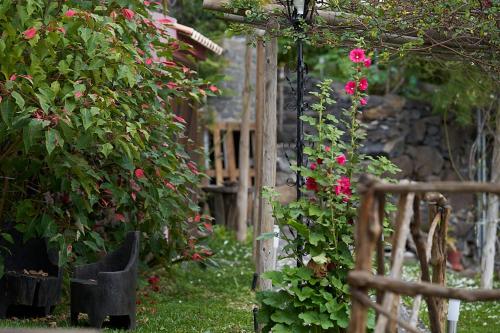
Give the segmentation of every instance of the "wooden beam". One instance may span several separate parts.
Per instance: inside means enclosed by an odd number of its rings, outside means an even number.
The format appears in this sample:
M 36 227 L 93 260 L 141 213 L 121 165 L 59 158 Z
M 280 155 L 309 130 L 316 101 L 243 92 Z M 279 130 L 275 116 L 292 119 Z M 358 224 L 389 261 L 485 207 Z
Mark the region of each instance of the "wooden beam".
M 275 187 L 276 178 L 277 138 L 277 70 L 278 44 L 277 37 L 271 36 L 265 43 L 265 111 L 263 116 L 262 161 L 261 167 L 262 183 L 262 187 Z M 257 272 L 260 276 L 263 273 L 274 269 L 274 259 L 273 238 L 258 241 L 259 260 L 257 264 Z M 273 232 L 274 220 L 272 214 L 272 206 L 268 201 L 261 197 L 259 210 L 261 215 L 260 224 L 260 233 L 266 233 Z M 271 281 L 260 277 L 258 284 L 259 290 L 266 290 L 272 287 Z M 277 22 L 275 26 L 277 29 Z
M 245 74 L 242 100 L 243 104 L 242 108 L 239 153 L 239 169 L 240 173 L 239 178 L 239 186 L 237 196 L 237 240 L 243 243 L 246 239 L 247 233 L 248 197 L 249 179 L 250 140 L 250 100 L 251 82 L 252 60 L 252 48 L 249 39 L 246 39 L 245 62 Z
M 495 301 L 500 300 L 500 289 L 491 290 L 479 289 L 471 290 L 451 288 L 444 287 L 429 283 L 422 282 L 418 283 L 401 281 L 402 280 L 389 277 L 377 276 L 365 271 L 354 270 L 348 273 L 348 281 L 350 285 L 361 288 L 372 288 L 389 291 L 402 295 L 413 296 L 420 294 L 424 296 L 438 297 L 450 299 L 456 299 L 469 302 L 482 301 Z
M 493 183 L 475 182 L 465 181 L 467 182 L 449 181 L 438 181 L 430 183 L 420 183 L 416 182 L 409 184 L 405 184 L 397 183 L 395 184 L 383 182 L 378 182 L 373 189 L 378 192 L 400 193 L 409 192 L 421 193 L 430 192 L 453 193 L 468 193 L 483 192 L 495 194 L 500 194 L 500 184 Z

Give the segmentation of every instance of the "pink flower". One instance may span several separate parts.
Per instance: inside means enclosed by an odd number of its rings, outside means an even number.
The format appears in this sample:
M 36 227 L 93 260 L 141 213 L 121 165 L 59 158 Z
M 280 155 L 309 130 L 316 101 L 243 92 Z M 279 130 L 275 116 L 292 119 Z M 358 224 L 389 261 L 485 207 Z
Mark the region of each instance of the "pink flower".
M 76 91 L 74 94 L 75 98 L 78 99 L 82 97 L 83 95 L 83 93 L 79 91 Z
M 140 179 L 144 177 L 145 175 L 143 169 L 138 168 L 136 169 L 135 169 L 134 173 L 137 178 Z
M 350 60 L 355 63 L 359 63 L 364 61 L 365 57 L 365 53 L 363 49 L 361 49 L 357 48 L 350 51 L 349 56 Z
M 366 78 L 361 78 L 359 82 L 359 85 L 358 86 L 361 91 L 363 91 L 367 90 L 368 86 L 368 82 Z
M 367 57 L 368 58 L 365 58 L 363 62 L 365 67 L 369 68 L 370 67 L 372 63 L 371 59 Z
M 159 19 L 156 21 L 162 24 L 171 24 L 175 22 L 171 19 L 167 18 L 161 18 L 163 19 Z
M 33 27 L 32 27 L 23 32 L 24 38 L 26 39 L 30 39 L 34 38 L 37 33 L 37 29 Z
M 172 90 L 176 88 L 177 86 L 178 85 L 174 82 L 169 82 L 166 84 L 168 88 Z
M 361 98 L 360 100 L 360 104 L 363 106 L 364 106 L 368 103 L 367 102 L 366 98 Z
M 12 74 L 10 78 L 8 79 L 11 81 L 15 81 L 17 78 L 16 74 Z
M 336 157 L 336 160 L 339 165 L 343 165 L 345 164 L 347 160 L 344 154 L 341 154 Z
M 336 195 L 341 195 L 343 196 L 343 200 L 346 201 L 350 198 L 352 194 L 351 187 L 350 179 L 346 176 L 342 176 L 337 182 L 337 183 L 334 188 Z
M 316 170 L 318 166 L 318 164 L 313 162 L 312 164 L 311 162 L 310 169 L 312 170 Z
M 311 177 L 307 177 L 306 179 L 305 186 L 306 184 L 306 189 L 312 191 L 318 192 L 319 191 L 319 187 L 318 184 L 315 179 Z
M 71 9 L 67 11 L 66 11 L 65 15 L 64 13 L 65 17 L 73 17 L 76 13 L 77 12 Z
M 115 216 L 115 220 L 121 222 L 125 222 L 125 217 L 124 215 L 120 213 L 116 213 Z
M 212 224 L 207 222 L 203 223 L 203 225 L 207 231 L 212 232 L 213 230 Z
M 149 6 L 151 4 L 150 1 L 144 1 L 144 4 L 145 6 Z
M 196 214 L 193 220 L 195 223 L 199 223 L 201 220 L 201 216 L 198 214 Z
M 177 64 L 175 62 L 171 61 L 164 61 L 163 64 L 168 67 L 173 68 L 177 66 Z
M 172 190 L 173 191 L 177 190 L 176 189 L 175 185 L 174 185 L 166 180 L 163 181 L 163 182 L 165 186 Z
M 173 116 L 174 120 L 177 122 L 185 124 L 186 122 L 184 118 L 180 116 L 174 115 Z
M 355 93 L 356 87 L 356 83 L 354 81 L 350 81 L 346 83 L 345 88 L 345 92 L 350 95 L 352 95 Z
M 122 14 L 127 20 L 131 21 L 133 18 L 135 14 L 133 11 L 127 8 L 123 8 L 125 9 L 122 9 Z
M 194 253 L 191 258 L 194 261 L 200 261 L 202 260 L 202 256 L 198 253 Z
M 325 146 L 325 152 L 330 152 L 331 151 L 331 147 L 329 146 Z
M 209 88 L 209 90 L 213 92 L 214 93 L 216 93 L 220 90 L 214 85 L 210 85 Z
M 136 193 L 135 192 L 131 192 L 131 194 L 130 194 L 132 199 L 134 200 L 132 201 L 136 201 Z
M 153 63 L 153 59 L 151 58 L 147 58 L 145 61 L 145 62 L 147 65 L 151 65 Z

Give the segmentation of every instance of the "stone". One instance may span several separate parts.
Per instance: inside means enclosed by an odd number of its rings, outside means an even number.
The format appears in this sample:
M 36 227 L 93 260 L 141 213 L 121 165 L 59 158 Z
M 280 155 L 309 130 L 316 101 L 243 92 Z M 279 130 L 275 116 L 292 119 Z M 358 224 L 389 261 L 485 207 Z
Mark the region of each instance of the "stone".
M 405 142 L 404 137 L 401 136 L 394 139 L 388 141 L 384 144 L 383 151 L 387 153 L 388 155 L 392 157 L 401 155 L 404 150 L 404 146 Z
M 412 124 L 410 133 L 408 134 L 407 139 L 408 143 L 420 143 L 424 139 L 426 132 L 426 122 L 423 120 L 417 120 Z
M 427 179 L 427 177 L 440 172 L 444 164 L 444 160 L 438 150 L 432 147 L 428 146 L 418 146 L 414 148 L 413 155 L 415 167 L 415 171 L 417 175 L 420 180 Z
M 406 102 L 405 98 L 395 95 L 390 94 L 385 96 L 381 105 L 370 107 L 370 101 L 367 107 L 363 112 L 363 120 L 368 121 L 382 119 L 393 116 L 397 113 L 401 112 Z
M 402 155 L 391 159 L 392 162 L 402 170 L 397 174 L 396 173 L 396 178 L 401 179 L 407 178 L 411 178 L 413 174 L 413 170 L 414 164 L 411 158 L 407 155 Z

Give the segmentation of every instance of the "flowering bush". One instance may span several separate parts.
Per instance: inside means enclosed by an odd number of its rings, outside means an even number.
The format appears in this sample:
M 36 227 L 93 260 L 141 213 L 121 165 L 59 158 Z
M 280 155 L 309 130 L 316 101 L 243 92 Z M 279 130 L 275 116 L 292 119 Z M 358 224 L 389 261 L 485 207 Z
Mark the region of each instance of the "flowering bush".
M 194 102 L 207 95 L 213 95 L 216 89 L 197 77 L 195 72 L 172 61 L 174 50 L 187 47 L 170 39 L 163 23 L 151 21 L 144 2 L 136 0 L 82 1 L 48 1 L 40 0 L 20 1 L 5 0 L 0 3 L 0 178 L 2 184 L 0 196 L 0 221 L 10 221 L 28 237 L 35 235 L 47 237 L 62 250 L 62 262 L 104 250 L 107 246 L 120 241 L 127 230 L 136 229 L 143 231 L 143 254 L 168 262 L 182 254 L 190 237 L 186 220 L 196 215 L 197 208 L 192 190 L 202 176 L 177 139 L 182 136 L 185 120 L 172 114 L 172 105 L 175 101 Z M 169 243 L 164 238 L 164 230 L 169 232 Z M 10 237 L 0 230 L 0 236 Z M 151 6 L 160 6 L 154 3 L 146 3 Z
M 372 158 L 359 153 L 360 142 L 365 135 L 357 118 L 361 106 L 366 103 L 368 83 L 363 74 L 363 68 L 371 63 L 362 49 L 354 49 L 349 55 L 353 65 L 352 78 L 345 86 L 345 92 L 352 96 L 352 105 L 339 119 L 330 114 L 325 114 L 326 107 L 334 103 L 330 97 L 332 81 L 327 80 L 318 85 L 320 91 L 311 93 L 317 98 L 317 103 L 312 106 L 318 117 L 303 116 L 303 120 L 316 129 L 316 134 L 306 136 L 306 140 L 309 144 L 304 151 L 309 161 L 308 166 L 301 169 L 302 174 L 305 178 L 304 198 L 284 206 L 274 199 L 274 193 L 268 190 L 265 196 L 273 202 L 273 214 L 282 231 L 281 235 L 288 241 L 285 252 L 300 263 L 299 267 L 285 267 L 282 271 L 265 273 L 265 277 L 271 279 L 275 290 L 259 292 L 258 298 L 261 305 L 260 320 L 265 326 L 264 331 L 283 332 L 309 332 L 330 331 L 334 328 L 341 332 L 347 327 L 349 320 L 349 303 L 348 286 L 346 282 L 347 273 L 353 266 L 353 233 L 359 199 L 355 186 L 356 178 L 362 173 L 368 172 L 378 176 L 389 173 L 395 173 L 398 169 L 384 157 Z M 340 127 L 346 128 L 345 133 Z M 289 238 L 290 232 L 294 237 Z

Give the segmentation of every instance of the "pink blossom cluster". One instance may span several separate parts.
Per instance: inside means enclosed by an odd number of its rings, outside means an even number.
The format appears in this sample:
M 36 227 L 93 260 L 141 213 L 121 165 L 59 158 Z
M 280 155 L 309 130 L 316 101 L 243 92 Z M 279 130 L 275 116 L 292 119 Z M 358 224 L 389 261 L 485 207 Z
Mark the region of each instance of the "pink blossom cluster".
M 357 69 L 359 73 L 361 70 L 361 64 L 363 64 L 366 69 L 370 67 L 372 62 L 371 58 L 367 57 L 364 50 L 359 48 L 351 50 L 349 54 L 349 59 L 354 63 L 359 65 Z M 349 95 L 354 95 L 358 91 L 363 92 L 368 89 L 368 82 L 366 77 L 362 77 L 354 81 L 352 80 L 346 83 L 344 88 L 345 92 Z M 367 100 L 365 97 L 361 97 L 359 100 L 360 105 L 363 106 L 367 104 Z

